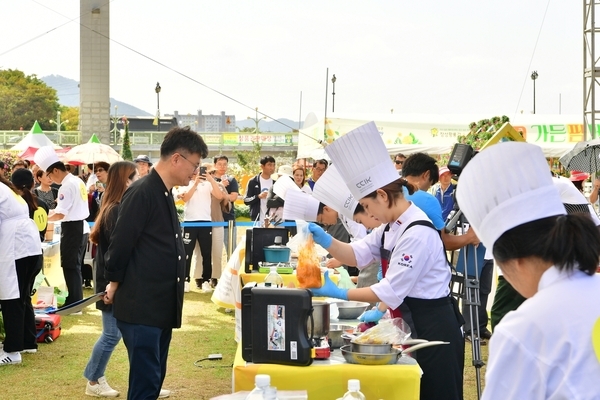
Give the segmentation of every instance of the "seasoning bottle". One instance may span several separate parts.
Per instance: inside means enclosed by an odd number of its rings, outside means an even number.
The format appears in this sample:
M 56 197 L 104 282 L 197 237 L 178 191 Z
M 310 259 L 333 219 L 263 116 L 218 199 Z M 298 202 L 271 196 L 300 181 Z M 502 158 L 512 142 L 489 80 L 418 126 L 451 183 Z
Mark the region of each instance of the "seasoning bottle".
M 356 379 L 351 379 L 349 380 L 348 381 L 348 390 L 342 398 L 342 400 L 366 400 L 365 396 L 364 395 L 360 390 L 360 381 Z
M 259 374 L 255 376 L 255 387 L 248 395 L 244 400 L 263 400 L 264 398 L 265 389 L 270 386 L 270 376 L 265 374 Z
M 265 287 L 271 287 L 278 288 L 283 287 L 284 282 L 282 277 L 281 277 L 277 271 L 277 267 L 275 266 L 271 266 L 270 271 L 266 277 L 264 283 L 265 283 Z

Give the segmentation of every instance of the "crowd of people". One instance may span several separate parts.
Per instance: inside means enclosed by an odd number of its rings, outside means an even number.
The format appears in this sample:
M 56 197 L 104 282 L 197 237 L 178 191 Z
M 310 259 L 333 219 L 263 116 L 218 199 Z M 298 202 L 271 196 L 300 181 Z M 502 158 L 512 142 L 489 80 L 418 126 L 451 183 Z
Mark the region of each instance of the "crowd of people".
M 278 220 L 306 221 L 316 243 L 329 252 L 323 287 L 311 291 L 317 296 L 369 302 L 375 306 L 360 317 L 363 322 L 375 324 L 385 317 L 402 317 L 411 328 L 413 338 L 444 341 L 449 344 L 419 350 L 417 358 L 422 370 L 421 399 L 462 399 L 465 342 L 474 334 L 491 345 L 484 398 L 594 398 L 597 394 L 594 384 L 600 369 L 598 350 L 593 348 L 593 328 L 600 320 L 600 280 L 596 274 L 600 253 L 600 220 L 582 192 L 589 175 L 573 170 L 570 179 L 553 177 L 539 148 L 518 142 L 495 145 L 471 161 L 456 184 L 451 171 L 426 153 L 396 154 L 391 162 L 376 127 L 371 123 L 346 134 L 325 148 L 329 158 L 278 166 L 273 156 L 260 158 L 260 173 L 249 179 L 243 197 L 253 221 L 262 226 Z M 82 299 L 86 279 L 82 275 L 82 264 L 88 243 L 93 243 L 95 260 L 94 288 L 97 293 L 106 292 L 97 304 L 102 316 L 102 332 L 82 373 L 87 380 L 85 394 L 98 397 L 117 397 L 120 393 L 108 384 L 105 373 L 114 348 L 122 338 L 130 359 L 128 398 L 149 399 L 168 397 L 170 392 L 163 388 L 172 330 L 181 326 L 184 294 L 189 291 L 192 277 L 197 288 L 208 292 L 218 284 L 228 227 L 213 225 L 235 219 L 233 204 L 241 193 L 237 180 L 228 173 L 228 158 L 222 154 L 203 164 L 209 150 L 200 136 L 188 128 L 173 128 L 165 137 L 156 166 L 143 154 L 133 161 L 90 164 L 87 175 L 75 176 L 49 146 L 38 150 L 31 165 L 24 161 L 13 164 L 11 182 L 0 173 L 0 242 L 7 250 L 0 259 L 0 298 L 6 333 L 0 365 L 20 364 L 22 352 L 37 352 L 31 288 L 43 265 L 41 245 L 49 221 L 61 221 L 61 264 L 68 292 L 67 305 Z M 468 248 L 482 250 L 478 324 L 474 327 L 471 307 L 460 306 L 451 294 L 452 260 L 448 261 L 448 252 Z M 358 285 L 352 289 L 338 288 L 328 276 L 342 266 Z M 458 202 L 469 223 L 453 233 L 444 229 Z M 499 277 L 491 315 L 491 330 L 486 309 L 496 264 Z M 596 201 L 600 192 L 600 180 L 596 180 L 589 201 Z M 182 230 L 175 204 L 184 206 Z M 364 154 L 358 161 L 347 154 Z

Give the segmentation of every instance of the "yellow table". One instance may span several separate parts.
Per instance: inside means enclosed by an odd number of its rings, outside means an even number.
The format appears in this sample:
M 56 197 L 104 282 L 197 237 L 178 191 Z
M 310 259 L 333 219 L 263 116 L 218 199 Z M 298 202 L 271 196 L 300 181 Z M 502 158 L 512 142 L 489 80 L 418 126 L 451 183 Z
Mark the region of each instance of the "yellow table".
M 271 376 L 271 384 L 279 390 L 308 390 L 308 399 L 334 399 L 342 397 L 347 390 L 347 383 L 349 379 L 359 379 L 361 383 L 361 390 L 365 395 L 367 399 L 386 399 L 418 400 L 420 393 L 420 381 L 421 371 L 419 365 L 394 365 L 372 366 L 349 364 L 344 362 L 339 350 L 335 350 L 330 360 L 315 360 L 311 366 L 306 367 L 271 364 L 260 364 L 246 363 L 241 356 L 241 345 L 238 345 L 233 367 L 233 391 L 253 390 L 254 384 L 254 377 L 258 374 L 266 374 Z

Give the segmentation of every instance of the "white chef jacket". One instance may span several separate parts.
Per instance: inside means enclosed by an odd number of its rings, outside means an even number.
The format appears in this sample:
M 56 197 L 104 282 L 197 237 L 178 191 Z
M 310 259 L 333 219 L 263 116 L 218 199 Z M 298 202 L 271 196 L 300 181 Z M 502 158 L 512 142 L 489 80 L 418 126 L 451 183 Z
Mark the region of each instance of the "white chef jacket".
M 351 241 L 358 240 L 364 238 L 367 234 L 366 228 L 362 225 L 352 220 L 347 218 L 340 213 L 338 213 L 339 218 L 341 221 L 344 227 L 351 236 Z
M 29 216 L 28 206 L 22 197 L 18 195 L 5 185 L 0 182 L 0 299 L 5 300 L 16 299 L 20 297 L 15 261 L 26 257 L 39 255 L 42 253 L 40 235 L 35 223 Z
M 489 360 L 486 373 L 486 383 L 482 400 L 500 399 L 544 399 L 555 400 L 600 399 L 600 363 L 596 357 L 592 344 L 592 331 L 594 324 L 600 320 L 600 275 L 589 276 L 578 270 L 568 273 L 552 267 L 542 275 L 536 295 L 525 301 L 517 310 L 508 313 L 494 331 L 489 348 Z
M 88 193 L 84 183 L 81 179 L 69 173 L 65 177 L 61 183 L 61 186 L 58 193 L 56 212 L 64 215 L 63 222 L 84 220 L 89 216 Z
M 447 296 L 449 292 L 449 284 L 451 273 L 439 234 L 436 230 L 423 226 L 413 226 L 403 236 L 406 227 L 414 221 L 421 220 L 430 221 L 422 210 L 411 203 L 408 209 L 394 222 L 390 224 L 390 228 L 385 237 L 384 247 L 388 250 L 393 250 L 385 278 L 370 287 L 375 294 L 392 309 L 397 308 L 407 296 L 422 299 L 435 299 Z M 380 259 L 381 238 L 384 231 L 385 224 L 374 230 L 363 239 L 350 243 L 355 255 L 358 265 L 363 266 Z

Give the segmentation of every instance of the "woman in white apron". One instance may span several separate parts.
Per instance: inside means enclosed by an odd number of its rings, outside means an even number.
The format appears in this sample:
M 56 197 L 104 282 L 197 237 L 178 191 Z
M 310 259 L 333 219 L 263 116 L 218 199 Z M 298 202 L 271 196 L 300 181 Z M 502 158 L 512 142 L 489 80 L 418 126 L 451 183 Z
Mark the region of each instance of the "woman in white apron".
M 600 275 L 596 273 L 600 256 L 600 234 L 585 205 L 581 214 L 567 214 L 557 188 L 553 183 L 548 165 L 540 148 L 532 144 L 509 142 L 494 145 L 471 160 L 461 175 L 457 191 L 457 200 L 475 232 L 487 248 L 493 249 L 493 255 L 505 278 L 526 300 L 514 311 L 508 312 L 495 328 L 489 347 L 489 355 L 483 399 L 600 399 Z
M 0 366 L 21 363 L 21 352 L 37 352 L 35 318 L 31 305 L 30 295 L 34 272 L 42 253 L 40 235 L 35 223 L 29 216 L 29 209 L 24 199 L 13 191 L 13 185 L 4 178 L 0 176 L 0 250 L 0 302 L 6 335 L 3 348 L 0 352 Z M 29 307 L 26 306 L 26 299 L 29 299 Z
M 356 289 L 340 289 L 326 275 L 324 287 L 312 290 L 314 295 L 374 303 L 381 301 L 388 305 L 394 316 L 400 316 L 399 307 L 403 303 L 410 308 L 418 337 L 423 339 L 446 341 L 450 344 L 418 350 L 418 362 L 423 371 L 421 382 L 421 399 L 463 399 L 464 340 L 461 331 L 461 318 L 455 303 L 450 296 L 449 284 L 451 273 L 440 236 L 424 212 L 404 198 L 403 187 L 412 193 L 414 188 L 398 175 L 389 159 L 383 142 L 377 129 L 372 122 L 348 133 L 325 148 L 354 197 L 358 200 L 368 215 L 380 221 L 382 225 L 364 238 L 348 244 L 337 241 L 315 224 L 308 224 L 316 242 L 328 250 L 332 256 L 347 265 L 367 265 L 373 261 L 380 260 L 383 268 L 383 280 L 369 287 Z

